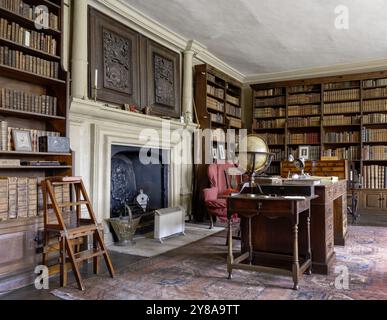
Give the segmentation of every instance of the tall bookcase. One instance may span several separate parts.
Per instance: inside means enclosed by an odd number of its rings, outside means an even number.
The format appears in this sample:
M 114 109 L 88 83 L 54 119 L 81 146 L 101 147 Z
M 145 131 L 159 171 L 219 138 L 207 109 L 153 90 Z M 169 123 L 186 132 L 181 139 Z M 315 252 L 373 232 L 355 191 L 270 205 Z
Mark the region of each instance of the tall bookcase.
M 202 221 L 205 215 L 202 194 L 203 188 L 209 187 L 209 182 L 207 176 L 207 167 L 204 163 L 206 151 L 212 155 L 212 161 L 216 162 L 219 159 L 223 160 L 225 155 L 227 159 L 227 151 L 235 150 L 235 146 L 227 146 L 226 135 L 226 129 L 234 129 L 237 140 L 239 131 L 243 126 L 242 119 L 242 84 L 218 70 L 207 64 L 195 65 L 195 107 L 200 128 L 203 130 L 207 129 L 212 130 L 214 143 L 210 146 L 213 150 L 205 150 L 206 143 L 203 143 L 203 150 L 202 158 L 203 164 L 199 164 L 195 166 L 195 175 L 193 205 L 193 210 L 196 220 Z M 223 157 L 220 147 L 224 150 Z
M 335 157 L 349 161 L 351 170 L 349 177 L 360 177 L 362 187 L 359 191 L 362 200 L 360 205 L 364 209 L 387 209 L 387 71 L 367 73 L 262 84 L 252 85 L 254 118 L 252 131 L 261 134 L 267 139 L 271 151 L 276 154 L 275 160 L 272 166 L 272 173 L 279 174 L 280 162 L 287 159 L 290 153 L 299 157 L 300 146 L 307 146 L 309 150 L 309 160 L 319 160 L 325 157 Z
M 63 176 L 72 174 L 72 153 L 43 152 L 39 144 L 39 136 L 57 136 L 68 137 L 68 116 L 69 76 L 62 66 L 63 28 L 63 12 L 64 4 L 62 0 L 0 0 L 0 129 L 0 176 L 2 177 L 0 215 L 0 291 L 12 289 L 31 283 L 34 277 L 34 267 L 42 262 L 39 252 L 40 236 L 39 230 L 43 228 L 42 209 L 39 182 L 46 176 Z M 17 129 L 27 131 L 31 137 L 32 151 L 16 151 L 12 131 Z M 38 17 L 43 11 L 45 15 L 44 26 L 37 25 Z M 10 180 L 17 181 L 15 190 L 10 185 Z M 24 201 L 27 207 L 21 215 L 21 205 Z M 22 183 L 27 177 L 29 184 L 23 188 Z M 17 199 L 16 205 L 12 202 Z

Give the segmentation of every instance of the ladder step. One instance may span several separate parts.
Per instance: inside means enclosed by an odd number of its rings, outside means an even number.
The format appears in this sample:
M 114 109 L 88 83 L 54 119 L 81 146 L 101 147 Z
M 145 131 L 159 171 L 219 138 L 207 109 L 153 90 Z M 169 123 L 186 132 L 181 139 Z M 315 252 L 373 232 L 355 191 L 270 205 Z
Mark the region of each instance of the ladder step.
M 75 258 L 76 261 L 78 262 L 82 261 L 98 256 L 105 254 L 105 252 L 104 250 L 96 249 L 91 249 L 89 250 L 88 250 L 77 253 L 74 254 Z
M 88 203 L 88 201 L 79 201 L 77 202 L 67 202 L 59 204 L 58 205 L 59 208 L 68 207 L 76 206 L 81 205 L 87 205 Z

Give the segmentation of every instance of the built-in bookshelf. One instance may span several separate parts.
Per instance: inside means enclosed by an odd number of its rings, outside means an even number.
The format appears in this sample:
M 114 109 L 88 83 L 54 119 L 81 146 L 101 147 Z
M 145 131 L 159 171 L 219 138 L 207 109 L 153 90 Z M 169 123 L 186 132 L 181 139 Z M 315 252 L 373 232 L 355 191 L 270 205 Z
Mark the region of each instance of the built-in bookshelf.
M 8 280 L 1 281 L 0 291 L 6 291 L 16 285 L 25 285 L 31 280 L 30 273 L 41 257 L 36 250 L 39 244 L 33 239 L 38 239 L 38 232 L 43 226 L 42 210 L 43 206 L 40 182 L 46 177 L 72 175 L 72 153 L 68 149 L 61 152 L 48 152 L 42 142 L 47 137 L 68 137 L 68 113 L 69 83 L 68 73 L 62 68 L 62 17 L 64 5 L 63 0 L 0 0 L 0 191 L 0 250 L 0 254 L 4 259 L 1 270 L 0 277 Z M 24 148 L 18 146 L 16 132 L 23 133 Z M 15 258 L 14 252 L 23 252 L 23 259 Z M 10 245 L 14 253 L 9 255 L 6 251 Z
M 242 118 L 242 84 L 229 76 L 207 64 L 195 65 L 195 108 L 200 129 L 207 131 L 211 130 L 213 142 L 207 145 L 204 140 L 201 157 L 202 163 L 195 165 L 195 174 L 193 204 L 195 219 L 199 221 L 203 221 L 206 215 L 202 189 L 209 187 L 209 183 L 207 173 L 207 165 L 206 161 L 215 162 L 222 160 L 230 159 L 235 150 L 235 144 L 231 145 L 226 138 L 226 129 L 234 129 L 236 141 L 238 140 L 239 130 L 243 127 Z M 209 154 L 210 159 L 206 158 Z M 212 148 L 209 151 L 207 147 Z
M 286 137 L 282 143 L 276 146 L 275 161 L 272 166 L 279 166 L 279 160 L 286 160 L 290 153 L 297 157 L 301 146 L 309 146 L 309 159 L 318 160 L 324 157 L 349 160 L 353 163 L 349 166 L 355 170 L 351 175 L 359 177 L 364 191 L 385 188 L 385 170 L 387 163 L 387 71 L 379 72 L 310 79 L 278 82 L 274 83 L 252 85 L 253 91 L 253 122 L 252 131 L 262 135 L 266 138 L 268 134 L 277 134 Z M 262 102 L 266 99 L 271 103 Z M 279 171 L 272 168 L 272 172 Z

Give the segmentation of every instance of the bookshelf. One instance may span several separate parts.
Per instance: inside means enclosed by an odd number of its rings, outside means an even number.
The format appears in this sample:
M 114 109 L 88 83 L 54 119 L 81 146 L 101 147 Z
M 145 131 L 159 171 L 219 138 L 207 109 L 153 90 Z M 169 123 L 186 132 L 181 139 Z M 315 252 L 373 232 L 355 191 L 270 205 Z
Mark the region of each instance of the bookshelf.
M 375 191 L 378 195 L 377 208 L 387 208 L 387 161 L 387 71 L 317 78 L 252 85 L 253 93 L 253 124 L 252 131 L 262 135 L 270 142 L 270 135 L 277 134 L 286 137 L 280 144 L 274 147 L 269 144 L 270 149 L 276 154 L 272 167 L 272 173 L 279 174 L 280 166 L 280 160 L 286 160 L 290 153 L 297 157 L 300 146 L 309 146 L 309 159 L 318 161 L 322 157 L 333 157 L 339 160 L 348 160 L 351 164 L 352 174 L 358 174 L 362 182 L 361 196 L 362 200 L 360 206 L 364 209 L 374 209 Z
M 214 140 L 211 146 L 212 150 L 207 150 L 203 147 L 202 159 L 203 164 L 195 165 L 195 176 L 193 204 L 195 215 L 195 219 L 202 222 L 206 214 L 203 210 L 205 206 L 202 197 L 202 190 L 209 185 L 207 174 L 207 166 L 204 162 L 205 158 L 205 153 L 213 155 L 213 151 L 219 150 L 219 145 L 223 145 L 224 150 L 227 158 L 227 152 L 233 148 L 226 143 L 226 129 L 234 129 L 237 138 L 240 130 L 243 126 L 242 119 L 242 84 L 227 75 L 207 64 L 195 65 L 195 106 L 200 127 L 203 130 L 211 130 L 213 139 Z M 219 153 L 217 157 L 211 156 L 212 161 L 215 162 L 221 158 Z M 203 139 L 203 146 L 207 146 L 206 145 Z
M 62 0 L 18 0 L 12 1 L 0 0 L 0 192 L 0 255 L 4 257 L 0 269 L 0 291 L 10 290 L 31 283 L 34 266 L 41 263 L 41 255 L 37 254 L 39 245 L 39 231 L 43 226 L 40 182 L 44 177 L 72 175 L 72 152 L 42 152 L 39 143 L 40 136 L 68 137 L 68 114 L 69 80 L 68 73 L 62 68 L 62 48 L 63 12 L 64 4 Z M 16 151 L 12 132 L 16 129 L 27 132 L 31 140 L 31 151 Z M 48 25 L 42 28 L 36 28 L 35 19 L 41 13 L 37 6 L 44 6 L 48 9 L 47 14 Z M 12 252 L 4 251 L 11 246 Z M 17 202 L 13 203 L 16 195 Z

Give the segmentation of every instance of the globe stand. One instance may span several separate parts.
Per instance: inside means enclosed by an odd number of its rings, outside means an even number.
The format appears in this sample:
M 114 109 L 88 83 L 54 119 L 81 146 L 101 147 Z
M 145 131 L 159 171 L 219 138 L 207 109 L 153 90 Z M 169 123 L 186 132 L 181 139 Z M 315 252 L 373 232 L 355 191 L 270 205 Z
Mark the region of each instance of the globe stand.
M 264 195 L 264 194 L 261 187 L 259 183 L 255 181 L 256 176 L 257 177 L 266 171 L 269 167 L 270 166 L 273 159 L 274 155 L 273 153 L 265 152 L 247 152 L 247 153 L 252 155 L 252 166 L 251 171 L 250 169 L 248 173 L 250 178 L 250 181 L 244 184 L 241 189 L 239 193 L 242 193 L 245 188 L 248 187 L 250 188 L 250 193 L 257 187 L 259 191 L 260 194 Z M 261 169 L 256 170 L 255 166 L 256 164 L 255 159 L 256 161 L 256 155 L 260 155 L 262 154 L 267 155 L 268 157 L 267 161 L 264 167 L 260 168 Z

